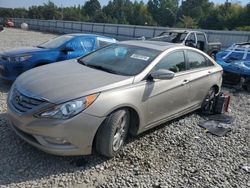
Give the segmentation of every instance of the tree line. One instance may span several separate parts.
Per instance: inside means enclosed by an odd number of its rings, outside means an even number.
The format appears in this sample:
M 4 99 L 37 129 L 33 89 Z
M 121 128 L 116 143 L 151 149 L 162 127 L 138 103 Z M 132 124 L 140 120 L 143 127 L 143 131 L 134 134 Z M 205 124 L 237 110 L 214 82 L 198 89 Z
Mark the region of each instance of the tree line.
M 21 8 L 0 8 L 0 16 L 5 18 L 12 17 L 38 19 L 53 20 L 51 19 L 91 22 L 105 23 L 124 24 L 138 25 L 161 26 L 189 28 L 215 29 L 218 30 L 241 30 L 250 31 L 250 3 L 244 6 L 235 3 L 231 3 L 227 0 L 222 4 L 218 5 L 208 0 L 149 0 L 148 3 L 128 0 L 111 0 L 103 8 L 98 0 L 87 0 L 83 6 L 61 7 L 55 5 L 51 0 L 40 6 L 32 6 L 27 9 Z

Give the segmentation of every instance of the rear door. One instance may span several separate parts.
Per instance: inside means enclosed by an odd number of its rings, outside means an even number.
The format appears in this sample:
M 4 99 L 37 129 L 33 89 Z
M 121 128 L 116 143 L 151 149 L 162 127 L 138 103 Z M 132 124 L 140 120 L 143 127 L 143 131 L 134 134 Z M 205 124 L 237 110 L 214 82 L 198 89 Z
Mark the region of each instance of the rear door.
M 202 102 L 209 90 L 212 86 L 211 76 L 212 74 L 212 66 L 214 66 L 207 58 L 200 53 L 196 51 L 192 50 L 185 50 L 186 58 L 188 62 L 188 71 L 190 75 L 188 82 L 189 82 L 189 90 L 187 93 L 188 102 L 190 107 L 193 106 L 201 105 Z
M 187 107 L 188 103 L 187 97 L 187 92 L 189 91 L 187 81 L 187 76 L 186 72 L 187 68 L 184 54 L 184 50 L 178 50 L 166 55 L 154 68 L 154 70 L 167 69 L 172 71 L 176 74 L 174 78 L 170 80 L 156 80 L 148 81 L 146 87 L 146 92 L 148 96 L 147 103 L 147 120 L 148 124 L 152 124 L 165 119 L 166 118 L 183 110 Z

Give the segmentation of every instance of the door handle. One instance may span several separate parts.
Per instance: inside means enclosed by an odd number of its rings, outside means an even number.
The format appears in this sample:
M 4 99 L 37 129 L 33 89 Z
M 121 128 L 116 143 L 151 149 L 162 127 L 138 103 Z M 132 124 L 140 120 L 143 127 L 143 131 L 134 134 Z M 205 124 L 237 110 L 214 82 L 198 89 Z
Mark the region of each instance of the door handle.
M 209 71 L 208 70 L 208 74 L 211 74 L 213 72 Z
M 183 86 L 187 84 L 188 82 L 189 84 L 189 80 L 186 79 L 182 81 L 184 82 L 181 84 Z

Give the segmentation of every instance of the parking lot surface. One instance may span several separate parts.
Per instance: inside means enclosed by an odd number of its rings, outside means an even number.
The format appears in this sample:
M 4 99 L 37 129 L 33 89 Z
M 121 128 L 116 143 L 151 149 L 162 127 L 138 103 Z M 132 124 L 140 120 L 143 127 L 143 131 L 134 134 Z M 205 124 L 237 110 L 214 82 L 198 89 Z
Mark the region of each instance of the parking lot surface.
M 10 84 L 2 81 L 0 83 L 0 187 L 117 187 L 223 187 L 227 188 L 234 187 L 244 188 L 245 187 L 250 187 L 250 94 L 245 92 L 232 93 L 232 99 L 229 110 L 229 115 L 233 116 L 234 120 L 232 126 L 232 131 L 224 137 L 217 137 L 205 132 L 197 123 L 204 118 L 196 112 L 162 125 L 135 138 L 129 138 L 127 144 L 117 157 L 108 160 L 95 154 L 89 156 L 67 157 L 62 157 L 50 155 L 36 149 L 23 141 L 11 130 L 9 121 L 6 116 L 6 99 Z M 57 35 L 52 34 L 14 29 L 5 29 L 0 35 L 0 51 L 17 47 L 37 45 Z

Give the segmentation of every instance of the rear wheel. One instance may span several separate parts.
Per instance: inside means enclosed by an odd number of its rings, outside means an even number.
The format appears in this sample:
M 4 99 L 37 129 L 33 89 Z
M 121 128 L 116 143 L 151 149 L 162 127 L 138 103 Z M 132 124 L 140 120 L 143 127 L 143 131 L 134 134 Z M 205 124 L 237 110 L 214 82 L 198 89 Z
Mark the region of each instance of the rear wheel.
M 210 114 L 213 113 L 213 109 L 215 101 L 216 94 L 216 90 L 213 86 L 208 92 L 208 93 L 203 101 L 201 108 L 202 113 Z
M 124 144 L 125 141 L 128 133 L 129 124 L 130 120 L 130 115 L 129 110 L 125 109 L 121 109 L 121 110 L 116 111 L 109 115 L 99 129 L 97 133 L 96 140 L 96 150 L 98 153 L 107 157 L 114 157 L 121 149 Z

